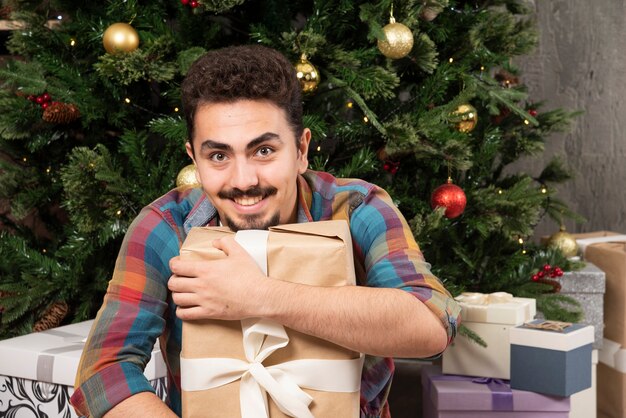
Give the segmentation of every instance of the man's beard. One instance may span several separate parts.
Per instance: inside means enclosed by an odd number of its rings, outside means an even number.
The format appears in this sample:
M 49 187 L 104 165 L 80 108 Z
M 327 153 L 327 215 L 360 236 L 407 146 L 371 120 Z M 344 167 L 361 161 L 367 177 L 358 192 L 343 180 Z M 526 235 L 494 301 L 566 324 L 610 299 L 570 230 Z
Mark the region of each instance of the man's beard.
M 278 225 L 280 221 L 280 212 L 277 212 L 268 219 L 269 220 L 264 221 L 261 215 L 251 214 L 253 215 L 241 215 L 242 221 L 239 222 L 225 215 L 225 220 L 229 228 L 235 232 L 240 230 L 253 229 L 265 230 L 272 226 Z M 274 187 L 265 187 L 255 186 L 245 191 L 236 188 L 230 190 L 218 192 L 218 198 L 233 200 L 239 198 L 253 198 L 258 197 L 265 198 L 277 194 L 277 189 Z
M 276 212 L 269 220 L 264 221 L 261 216 L 257 215 L 246 215 L 242 216 L 242 221 L 238 222 L 227 216 L 225 218 L 228 227 L 234 232 L 241 230 L 257 229 L 258 230 L 265 230 L 269 229 L 269 227 L 278 225 L 280 221 L 280 213 Z

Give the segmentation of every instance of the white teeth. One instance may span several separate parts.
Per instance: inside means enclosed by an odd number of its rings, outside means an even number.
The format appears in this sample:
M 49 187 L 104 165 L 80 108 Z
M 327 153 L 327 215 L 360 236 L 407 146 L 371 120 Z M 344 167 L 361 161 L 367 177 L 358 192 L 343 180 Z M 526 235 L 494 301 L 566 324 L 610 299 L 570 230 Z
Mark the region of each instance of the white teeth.
M 255 204 L 261 201 L 263 197 L 255 197 L 253 198 L 244 198 L 234 199 L 235 203 L 242 206 L 250 206 Z

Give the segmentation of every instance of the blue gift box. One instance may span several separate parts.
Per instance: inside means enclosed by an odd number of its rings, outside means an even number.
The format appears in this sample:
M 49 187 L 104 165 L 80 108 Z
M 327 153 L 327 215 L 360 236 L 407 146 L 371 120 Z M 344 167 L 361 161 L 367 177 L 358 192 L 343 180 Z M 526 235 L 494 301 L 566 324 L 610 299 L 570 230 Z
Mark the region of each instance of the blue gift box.
M 511 388 L 559 396 L 568 396 L 586 389 L 592 387 L 592 344 L 594 340 L 594 327 L 578 324 L 559 323 L 554 321 L 536 320 L 510 330 Z

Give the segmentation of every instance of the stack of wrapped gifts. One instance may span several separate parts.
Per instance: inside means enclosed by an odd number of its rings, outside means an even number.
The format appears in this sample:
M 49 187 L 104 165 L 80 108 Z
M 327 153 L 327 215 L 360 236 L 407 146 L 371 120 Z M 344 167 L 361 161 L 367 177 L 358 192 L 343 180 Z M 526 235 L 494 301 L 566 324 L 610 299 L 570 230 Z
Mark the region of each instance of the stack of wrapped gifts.
M 500 292 L 491 294 L 467 293 L 456 297 L 462 308 L 463 324 L 479 336 L 486 343 L 484 347 L 464 336 L 458 336 L 452 346 L 445 350 L 441 370 L 435 366 L 423 369 L 422 382 L 424 418 L 471 417 L 526 418 L 571 417 L 582 418 L 595 417 L 595 402 L 573 403 L 571 397 L 581 396 L 593 386 L 592 344 L 594 340 L 594 331 L 592 326 L 534 319 L 536 312 L 535 299 L 517 298 L 507 293 Z M 577 410 L 571 408 L 575 403 Z
M 86 321 L 0 341 L 0 417 L 77 417 L 75 412 L 68 399 L 74 391 L 73 387 L 83 346 L 93 321 Z M 166 394 L 166 367 L 157 342 L 144 372 L 150 381 L 158 396 L 165 400 Z
M 272 418 L 292 416 L 309 417 L 357 418 L 360 413 L 360 384 L 363 355 L 324 340 L 303 334 L 266 319 L 251 318 L 240 321 L 209 320 L 184 322 L 181 356 L 181 374 L 183 417 L 207 417 L 206 405 L 220 405 L 219 410 L 210 411 L 214 417 L 237 417 L 268 416 Z M 192 228 L 181 249 L 181 259 L 218 259 L 225 255 L 209 244 L 215 239 L 230 235 L 249 252 L 264 273 L 276 279 L 322 286 L 338 286 L 355 285 L 355 273 L 350 232 L 345 221 L 326 221 L 273 227 L 268 231 L 240 231 L 235 234 L 223 227 Z
M 599 231 L 594 233 L 574 234 L 584 259 L 594 264 L 606 273 L 606 291 L 604 301 L 604 320 L 605 324 L 603 344 L 599 352 L 598 377 L 598 418 L 619 418 L 626 417 L 626 235 L 607 231 Z

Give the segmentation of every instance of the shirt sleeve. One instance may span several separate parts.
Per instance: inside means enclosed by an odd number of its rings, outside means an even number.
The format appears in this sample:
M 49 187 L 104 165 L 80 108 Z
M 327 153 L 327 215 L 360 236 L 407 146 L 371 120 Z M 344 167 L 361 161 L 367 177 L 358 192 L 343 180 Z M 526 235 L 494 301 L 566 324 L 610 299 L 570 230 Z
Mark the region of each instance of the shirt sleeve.
M 81 357 L 71 402 L 79 415 L 100 417 L 120 402 L 137 393 L 154 390 L 142 372 L 149 360 L 155 342 L 162 332 L 165 325 L 164 315 L 167 305 L 167 282 L 170 276 L 169 259 L 178 254 L 177 236 L 157 211 L 146 207 L 131 225 L 125 237 L 117 259 L 115 269 L 104 298 L 103 304 L 94 322 Z
M 438 278 L 431 273 L 429 264 L 425 260 L 404 217 L 384 190 L 376 186 L 365 196 L 363 202 L 352 211 L 350 226 L 357 254 L 363 259 L 366 275 L 366 285 L 373 287 L 396 288 L 404 290 L 417 298 L 439 317 L 447 331 L 449 345 L 454 340 L 460 320 L 460 307 Z

